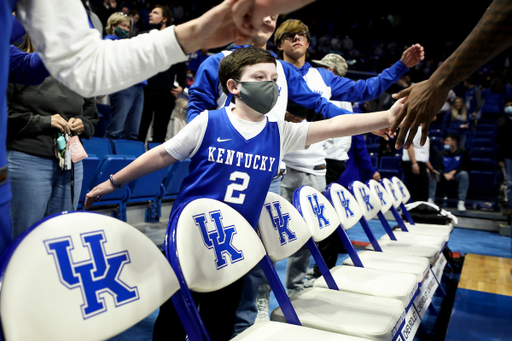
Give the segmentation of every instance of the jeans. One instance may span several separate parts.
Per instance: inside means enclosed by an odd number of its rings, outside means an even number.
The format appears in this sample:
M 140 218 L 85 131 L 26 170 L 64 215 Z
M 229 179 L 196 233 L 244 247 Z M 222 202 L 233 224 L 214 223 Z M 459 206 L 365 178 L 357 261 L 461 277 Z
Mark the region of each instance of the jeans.
M 458 197 L 460 201 L 465 201 L 469 187 L 469 174 L 465 171 L 460 171 L 454 176 L 455 180 L 458 184 Z M 436 194 L 437 186 L 437 182 L 431 179 L 429 189 L 429 198 L 434 199 Z M 440 175 L 440 182 L 443 183 L 447 182 L 443 175 Z
M 74 164 L 74 196 L 73 206 L 71 202 L 71 171 L 65 171 L 61 170 L 57 159 L 34 156 L 22 152 L 8 151 L 8 162 L 12 195 L 10 211 L 13 229 L 13 237 L 15 238 L 44 217 L 64 211 L 76 210 L 82 185 L 83 173 L 83 168 L 81 160 Z
M 137 140 L 144 102 L 144 94 L 143 87 L 139 85 L 135 85 L 128 88 L 112 94 L 110 96 L 111 107 L 110 120 L 109 124 L 103 137 L 111 139 L 120 139 Z
M 304 284 L 303 280 L 309 267 L 311 254 L 306 244 L 293 255 L 289 257 L 287 261 L 286 278 L 286 283 L 287 293 L 290 298 L 304 289 Z M 320 176 L 298 171 L 289 168 L 281 185 L 281 192 L 283 197 L 291 203 L 292 201 L 294 191 L 303 185 L 310 186 L 323 193 L 326 186 L 326 180 L 325 176 Z
M 256 299 L 262 285 L 265 289 L 263 290 L 268 293 L 268 297 L 270 294 L 270 286 L 267 281 L 260 265 L 258 264 L 243 277 L 244 285 L 241 298 L 240 303 L 236 312 L 235 321 L 234 335 L 238 335 L 248 328 L 253 325 L 257 315 Z M 269 189 L 269 192 L 280 194 L 280 187 L 282 176 L 279 176 L 273 180 Z

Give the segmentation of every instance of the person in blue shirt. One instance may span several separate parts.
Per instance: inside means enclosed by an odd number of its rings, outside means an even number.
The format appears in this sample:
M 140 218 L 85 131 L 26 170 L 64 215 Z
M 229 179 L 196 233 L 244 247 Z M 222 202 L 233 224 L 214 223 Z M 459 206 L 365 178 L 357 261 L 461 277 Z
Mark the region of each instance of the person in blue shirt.
M 139 129 L 144 103 L 144 87 L 147 83 L 147 79 L 139 83 L 114 93 L 110 94 L 110 104 L 111 108 L 109 122 L 103 137 L 112 140 L 118 139 L 133 140 L 138 140 Z M 105 29 L 107 33 L 103 40 L 116 40 L 125 39 L 129 37 L 131 26 L 131 21 L 129 17 L 122 13 L 118 12 L 111 15 L 108 20 Z
M 276 61 L 272 54 L 260 48 L 250 47 L 236 50 L 220 62 L 218 74 L 223 92 L 234 97 L 234 106 L 203 112 L 174 137 L 163 144 L 150 150 L 89 192 L 86 197 L 85 207 L 89 208 L 97 198 L 112 192 L 123 185 L 159 169 L 166 168 L 178 160 L 191 159 L 190 173 L 184 180 L 171 212 L 171 221 L 180 209 L 193 200 L 199 198 L 211 198 L 225 203 L 237 211 L 256 229 L 263 204 L 272 181 L 279 171 L 279 161 L 284 154 L 305 148 L 317 142 L 330 138 L 384 129 L 391 124 L 403 101 L 397 103 L 390 110 L 369 114 L 362 120 L 353 115 L 341 115 L 332 119 L 309 123 L 298 124 L 282 121 L 271 121 L 266 114 L 274 108 L 277 102 L 278 94 Z M 216 292 L 195 295 L 204 324 L 212 340 L 231 340 L 236 312 L 243 288 L 243 277 L 229 286 Z M 168 340 L 170 330 L 176 340 L 185 340 L 185 334 L 171 300 L 161 307 L 154 329 L 153 340 Z M 212 253 L 212 259 L 204 261 L 215 261 Z

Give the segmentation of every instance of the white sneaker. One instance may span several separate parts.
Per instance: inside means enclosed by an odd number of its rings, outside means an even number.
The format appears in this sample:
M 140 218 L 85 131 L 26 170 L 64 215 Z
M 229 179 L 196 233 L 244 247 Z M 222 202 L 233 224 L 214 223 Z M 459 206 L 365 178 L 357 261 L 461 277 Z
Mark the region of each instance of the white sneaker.
M 430 203 L 434 204 L 435 203 L 433 199 L 432 198 L 428 198 L 428 203 Z
M 461 200 L 459 200 L 457 208 L 460 211 L 466 211 L 465 202 Z
M 264 298 L 260 298 L 256 300 L 256 306 L 258 310 L 257 316 L 255 320 L 255 323 L 260 322 L 270 321 L 269 312 L 269 301 Z

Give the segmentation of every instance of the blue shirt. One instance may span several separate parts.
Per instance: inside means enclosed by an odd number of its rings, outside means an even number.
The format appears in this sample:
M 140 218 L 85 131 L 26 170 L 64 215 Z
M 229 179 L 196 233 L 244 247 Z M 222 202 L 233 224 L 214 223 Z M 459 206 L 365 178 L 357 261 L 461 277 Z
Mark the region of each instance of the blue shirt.
M 279 168 L 280 152 L 280 135 L 278 126 L 276 122 L 267 121 L 265 128 L 256 136 L 247 140 L 234 128 L 224 108 L 208 112 L 208 124 L 200 146 L 195 154 L 191 157 L 190 174 L 184 179 L 179 193 L 173 205 L 172 211 L 198 198 L 209 198 L 222 201 L 236 210 L 256 229 L 260 214 L 273 177 L 277 174 Z

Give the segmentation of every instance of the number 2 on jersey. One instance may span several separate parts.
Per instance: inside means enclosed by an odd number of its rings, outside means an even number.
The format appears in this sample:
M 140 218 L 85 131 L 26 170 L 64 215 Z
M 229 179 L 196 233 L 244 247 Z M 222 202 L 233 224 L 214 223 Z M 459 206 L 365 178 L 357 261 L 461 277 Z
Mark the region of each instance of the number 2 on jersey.
M 232 196 L 234 191 L 238 192 L 242 192 L 247 189 L 249 183 L 250 177 L 247 173 L 236 171 L 230 174 L 229 180 L 234 182 L 238 180 L 238 179 L 242 179 L 242 183 L 232 183 L 227 186 L 226 192 L 224 200 L 226 202 L 236 204 L 243 204 L 246 194 L 240 193 L 236 196 Z

